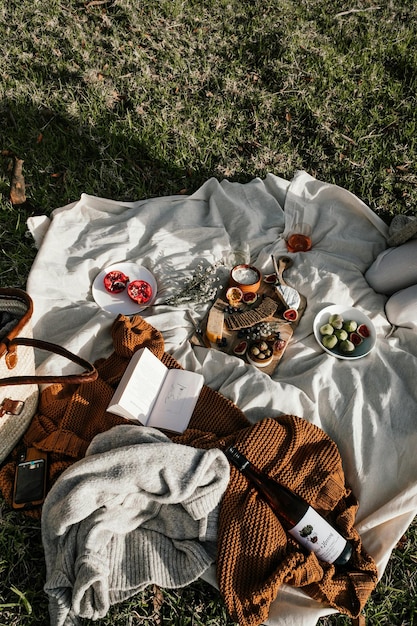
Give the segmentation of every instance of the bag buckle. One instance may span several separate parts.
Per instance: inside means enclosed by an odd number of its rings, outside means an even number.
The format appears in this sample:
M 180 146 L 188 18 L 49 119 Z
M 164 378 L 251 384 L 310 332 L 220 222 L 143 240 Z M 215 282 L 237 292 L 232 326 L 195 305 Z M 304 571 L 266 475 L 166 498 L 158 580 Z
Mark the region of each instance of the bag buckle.
M 4 398 L 0 404 L 0 418 L 4 416 L 5 414 L 18 415 L 22 412 L 25 403 L 21 400 L 13 400 L 9 398 Z

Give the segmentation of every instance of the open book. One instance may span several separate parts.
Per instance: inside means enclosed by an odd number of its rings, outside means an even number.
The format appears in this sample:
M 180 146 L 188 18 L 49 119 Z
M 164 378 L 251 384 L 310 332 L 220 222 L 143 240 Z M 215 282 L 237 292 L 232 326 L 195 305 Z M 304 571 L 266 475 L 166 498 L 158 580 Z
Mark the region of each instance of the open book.
M 179 369 L 169 369 L 147 348 L 143 348 L 135 352 L 131 359 L 107 409 L 110 412 L 144 425 L 176 432 L 183 432 L 187 427 L 204 383 L 203 375 L 197 373 Z

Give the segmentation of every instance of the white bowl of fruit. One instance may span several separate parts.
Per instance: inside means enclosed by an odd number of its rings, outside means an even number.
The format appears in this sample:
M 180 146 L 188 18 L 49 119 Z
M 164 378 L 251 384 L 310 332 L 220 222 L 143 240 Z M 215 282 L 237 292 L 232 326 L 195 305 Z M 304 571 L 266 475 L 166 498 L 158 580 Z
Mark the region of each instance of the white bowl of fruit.
M 374 348 L 376 341 L 376 330 L 370 318 L 357 308 L 342 306 L 344 305 L 330 305 L 325 308 L 316 315 L 313 326 L 314 335 L 317 341 L 324 351 L 339 359 L 358 359 L 367 355 Z

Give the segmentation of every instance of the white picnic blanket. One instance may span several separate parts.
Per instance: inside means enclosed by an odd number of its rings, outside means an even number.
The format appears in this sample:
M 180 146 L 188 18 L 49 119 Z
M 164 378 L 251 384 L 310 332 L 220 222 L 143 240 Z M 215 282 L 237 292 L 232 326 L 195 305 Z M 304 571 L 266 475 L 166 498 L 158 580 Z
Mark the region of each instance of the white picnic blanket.
M 172 196 L 127 203 L 107 200 L 83 194 L 79 201 L 54 211 L 51 219 L 33 218 L 28 222 L 39 248 L 26 286 L 35 303 L 34 336 L 57 342 L 89 359 L 108 355 L 112 349 L 109 331 L 115 315 L 99 308 L 92 296 L 92 281 L 103 268 L 122 261 L 135 261 L 152 272 L 158 283 L 157 303 L 165 300 L 190 274 L 198 261 L 215 262 L 230 252 L 239 252 L 249 243 L 251 262 L 266 273 L 273 271 L 270 255 L 286 254 L 284 235 L 293 223 L 305 220 L 312 224 L 313 248 L 308 252 L 291 255 L 294 262 L 285 279 L 307 298 L 307 308 L 284 355 L 271 378 L 238 358 L 202 347 L 193 347 L 188 340 L 194 330 L 185 308 L 161 305 L 148 308 L 141 314 L 165 335 L 166 348 L 184 367 L 203 373 L 206 384 L 216 389 L 236 403 L 253 423 L 263 417 L 289 413 L 301 416 L 324 429 L 338 443 L 347 479 L 360 501 L 357 523 L 365 548 L 374 556 L 381 576 L 394 546 L 417 512 L 417 420 L 417 337 L 411 329 L 398 329 L 389 337 L 390 326 L 384 314 L 385 296 L 372 291 L 363 274 L 386 245 L 387 227 L 360 199 L 338 186 L 320 182 L 301 171 L 289 182 L 271 174 L 244 184 L 210 179 L 191 196 Z M 312 330 L 314 317 L 323 307 L 334 303 L 358 307 L 371 318 L 377 330 L 377 346 L 367 357 L 353 361 L 339 360 L 325 353 L 315 340 Z M 320 616 L 334 612 L 316 603 L 299 591 L 284 586 L 273 605 L 268 623 L 277 626 L 313 626 Z M 56 358 L 40 359 L 38 370 L 51 372 L 64 365 Z M 197 305 L 190 307 L 195 320 L 201 320 L 209 305 Z

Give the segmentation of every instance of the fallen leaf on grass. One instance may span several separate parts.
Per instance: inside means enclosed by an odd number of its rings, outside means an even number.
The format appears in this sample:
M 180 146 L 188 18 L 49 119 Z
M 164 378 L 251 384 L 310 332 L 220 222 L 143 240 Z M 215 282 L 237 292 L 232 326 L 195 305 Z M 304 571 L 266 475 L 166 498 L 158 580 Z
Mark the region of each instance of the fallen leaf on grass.
M 92 0 L 86 4 L 86 8 L 89 8 L 94 6 L 98 6 L 111 3 L 113 1 L 111 0 Z
M 408 171 L 409 169 L 409 163 L 407 163 L 403 165 L 397 165 L 396 168 L 397 170 L 402 171 Z
M 396 545 L 396 549 L 399 550 L 404 550 L 405 547 L 407 543 L 407 536 L 405 533 L 398 541 Z
M 154 612 L 153 617 L 154 623 L 158 625 L 161 624 L 161 616 L 160 614 L 162 605 L 164 604 L 164 598 L 163 594 L 161 590 L 157 585 L 153 585 L 153 606 Z
M 14 162 L 11 175 L 10 193 L 9 195 L 12 205 L 20 205 L 26 203 L 25 182 L 22 170 L 24 161 L 14 156 Z

